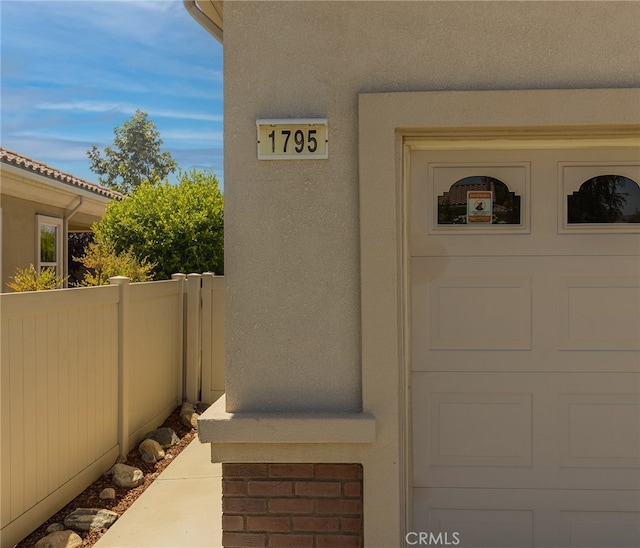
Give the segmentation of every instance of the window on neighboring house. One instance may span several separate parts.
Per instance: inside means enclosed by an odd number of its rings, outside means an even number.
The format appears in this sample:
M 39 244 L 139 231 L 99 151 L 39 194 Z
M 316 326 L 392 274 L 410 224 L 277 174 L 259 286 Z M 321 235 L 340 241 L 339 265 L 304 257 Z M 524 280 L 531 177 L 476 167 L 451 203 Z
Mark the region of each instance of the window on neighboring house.
M 51 267 L 54 269 L 56 275 L 63 276 L 62 260 L 63 262 L 63 223 L 62 219 L 40 215 L 36 215 L 38 228 L 37 235 L 37 269 L 41 272 L 44 268 Z

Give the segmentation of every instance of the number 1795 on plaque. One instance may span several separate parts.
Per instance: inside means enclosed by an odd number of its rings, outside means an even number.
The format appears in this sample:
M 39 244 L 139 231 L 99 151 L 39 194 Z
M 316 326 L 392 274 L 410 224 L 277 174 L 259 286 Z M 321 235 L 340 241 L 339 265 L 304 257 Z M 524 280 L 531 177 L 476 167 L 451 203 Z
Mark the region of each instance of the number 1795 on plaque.
M 258 159 L 323 159 L 328 158 L 328 147 L 327 122 L 323 119 L 314 119 L 310 120 L 257 120 L 258 138 Z

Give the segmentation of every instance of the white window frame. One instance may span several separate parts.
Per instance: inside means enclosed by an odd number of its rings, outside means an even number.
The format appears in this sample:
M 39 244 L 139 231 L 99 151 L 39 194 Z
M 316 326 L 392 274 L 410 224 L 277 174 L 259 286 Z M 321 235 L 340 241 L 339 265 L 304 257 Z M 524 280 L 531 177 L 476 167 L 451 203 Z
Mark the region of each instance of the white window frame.
M 63 219 L 44 215 L 37 214 L 36 217 L 36 255 L 37 271 L 40 272 L 43 268 L 50 267 L 54 267 L 57 276 L 63 276 L 63 259 L 64 255 L 63 244 L 63 227 L 64 229 Z M 46 262 L 41 260 L 41 230 L 44 225 L 51 225 L 56 227 L 56 257 L 54 262 Z

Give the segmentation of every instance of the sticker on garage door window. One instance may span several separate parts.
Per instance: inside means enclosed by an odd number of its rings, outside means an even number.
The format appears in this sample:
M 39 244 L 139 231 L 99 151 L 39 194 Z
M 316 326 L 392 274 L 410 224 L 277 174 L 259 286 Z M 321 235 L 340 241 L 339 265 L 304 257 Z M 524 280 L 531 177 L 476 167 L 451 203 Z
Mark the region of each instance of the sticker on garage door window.
M 492 223 L 492 215 L 493 193 L 490 191 L 467 191 L 467 223 Z
M 438 196 L 438 225 L 458 225 L 462 224 L 485 225 L 521 225 L 521 197 L 510 190 L 506 184 L 498 179 L 489 176 L 475 175 L 460 179 L 451 186 L 449 190 Z

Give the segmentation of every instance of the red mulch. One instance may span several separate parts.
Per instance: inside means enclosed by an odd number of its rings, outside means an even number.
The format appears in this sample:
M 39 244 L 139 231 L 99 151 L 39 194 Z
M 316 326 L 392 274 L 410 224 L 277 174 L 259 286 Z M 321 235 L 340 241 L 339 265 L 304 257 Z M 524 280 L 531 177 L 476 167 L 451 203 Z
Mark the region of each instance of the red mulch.
M 140 469 L 144 474 L 144 483 L 136 488 L 130 489 L 121 488 L 112 484 L 110 479 L 102 476 L 84 491 L 63 508 L 16 545 L 16 548 L 32 548 L 36 542 L 47 535 L 46 531 L 47 527 L 54 523 L 63 523 L 66 516 L 78 508 L 99 508 L 111 510 L 121 516 L 171 462 L 194 438 L 197 434 L 195 429 L 185 427 L 180 420 L 180 407 L 177 407 L 161 426 L 172 428 L 180 439 L 179 443 L 165 450 L 165 458 L 153 464 L 144 462 L 136 446 L 127 456 L 126 464 Z M 88 532 L 76 532 L 83 540 L 82 547 L 92 547 L 104 533 L 107 529 Z M 116 490 L 116 496 L 114 500 L 100 499 L 99 495 L 102 490 L 110 486 Z

